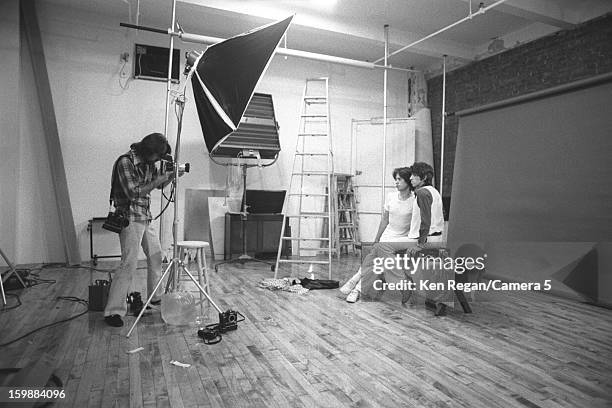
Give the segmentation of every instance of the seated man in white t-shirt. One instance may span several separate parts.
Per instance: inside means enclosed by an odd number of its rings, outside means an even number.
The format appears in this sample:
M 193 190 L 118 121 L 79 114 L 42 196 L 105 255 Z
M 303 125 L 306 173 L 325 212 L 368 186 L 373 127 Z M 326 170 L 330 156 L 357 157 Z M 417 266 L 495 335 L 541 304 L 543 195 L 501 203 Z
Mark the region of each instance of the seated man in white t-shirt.
M 415 197 L 413 193 L 413 188 L 410 182 L 411 173 L 409 167 L 401 167 L 393 170 L 392 174 L 395 181 L 397 191 L 392 192 L 387 195 L 381 220 L 374 242 L 406 242 L 410 241 L 409 236 L 413 214 L 413 210 L 415 203 Z M 358 300 L 361 290 L 361 277 L 362 267 L 358 271 L 340 290 L 343 294 L 347 295 L 346 301 L 352 303 Z
M 361 291 L 363 284 L 365 298 L 378 299 L 382 293 L 374 288 L 374 282 L 380 280 L 380 274 L 374 273 L 374 259 L 393 257 L 398 251 L 416 247 L 424 247 L 427 242 L 441 242 L 444 224 L 441 196 L 437 190 L 431 186 L 433 175 L 433 168 L 428 164 L 421 162 L 417 162 L 406 171 L 410 171 L 410 186 L 415 189 L 415 198 L 412 203 L 412 209 L 410 213 L 410 223 L 409 227 L 404 220 L 403 231 L 407 230 L 409 234 L 400 236 L 395 235 L 388 240 L 381 240 L 374 245 L 371 252 L 364 260 L 359 272 L 340 289 L 343 293 L 348 291 L 347 302 L 354 302 L 362 295 Z M 400 280 L 405 277 L 404 272 L 390 269 L 385 275 L 386 280 Z M 386 211 L 381 222 L 381 227 L 383 227 Z

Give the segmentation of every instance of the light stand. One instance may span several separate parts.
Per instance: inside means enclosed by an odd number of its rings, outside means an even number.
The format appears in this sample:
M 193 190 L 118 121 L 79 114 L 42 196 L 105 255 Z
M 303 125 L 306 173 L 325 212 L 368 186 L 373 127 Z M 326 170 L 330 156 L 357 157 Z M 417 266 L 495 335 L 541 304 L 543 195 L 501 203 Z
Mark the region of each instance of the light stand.
M 26 286 L 20 275 L 16 271 L 15 267 L 2 250 L 0 247 L 0 254 L 7 264 L 9 268 L 8 274 L 4 277 L 0 275 L 0 290 L 2 297 L 3 305 L 7 305 L 6 297 L 4 289 L 3 282 L 7 279 L 13 274 L 15 275 L 23 287 L 26 288 Z
M 178 257 L 177 233 L 178 229 L 179 174 L 180 160 L 180 140 L 182 128 L 182 123 L 185 100 L 184 91 L 177 96 L 175 103 L 178 109 L 177 114 L 178 123 L 177 126 L 177 136 L 175 150 L 173 187 L 175 192 L 173 214 L 173 255 L 172 259 L 155 286 L 126 336 L 129 337 L 139 321 L 155 294 L 162 284 L 169 272 L 171 272 L 170 280 L 174 281 L 179 276 L 178 274 L 181 270 L 187 274 L 200 291 L 219 313 L 220 317 L 223 312 L 212 299 L 205 289 L 200 285 L 198 281 L 187 268 L 183 260 Z M 193 70 L 192 68 L 188 74 L 187 83 Z
M 197 80 L 192 80 L 195 85 L 201 88 L 201 93 L 193 91 L 206 145 L 211 150 L 206 135 L 217 139 L 216 144 L 237 128 L 253 95 L 255 87 L 268 66 L 273 55 L 293 18 L 292 16 L 283 20 L 267 25 L 213 45 L 202 54 L 189 53 L 186 63 L 187 83 L 195 71 Z M 219 331 L 223 332 L 236 329 L 238 312 L 229 310 L 222 312 L 177 256 L 178 204 L 178 193 L 180 138 L 185 98 L 183 93 L 176 99 L 178 126 L 175 154 L 174 184 L 175 192 L 173 234 L 173 258 L 153 290 L 127 335 L 129 336 L 156 292 L 171 269 L 177 273 L 180 267 L 191 279 L 219 313 Z M 171 39 L 169 53 L 168 84 L 171 79 L 172 67 L 173 43 Z M 173 7 L 172 18 L 172 27 L 167 33 L 174 37 L 176 0 L 172 0 Z M 238 54 L 248 63 L 237 63 Z M 209 58 L 202 58 L 206 52 Z M 168 85 L 167 96 L 171 92 Z M 168 102 L 166 106 L 168 113 Z
M 272 263 L 249 256 L 247 252 L 247 227 L 248 215 L 246 199 L 247 181 L 247 171 L 248 167 L 255 167 L 255 165 L 250 165 L 246 164 L 240 164 L 242 171 L 243 186 L 242 207 L 241 218 L 240 216 L 241 224 L 242 254 L 237 258 L 224 261 L 215 264 L 215 272 L 218 272 L 218 266 L 226 264 L 239 263 L 243 264 L 247 262 L 257 262 L 272 266 Z M 231 257 L 231 250 L 230 255 Z

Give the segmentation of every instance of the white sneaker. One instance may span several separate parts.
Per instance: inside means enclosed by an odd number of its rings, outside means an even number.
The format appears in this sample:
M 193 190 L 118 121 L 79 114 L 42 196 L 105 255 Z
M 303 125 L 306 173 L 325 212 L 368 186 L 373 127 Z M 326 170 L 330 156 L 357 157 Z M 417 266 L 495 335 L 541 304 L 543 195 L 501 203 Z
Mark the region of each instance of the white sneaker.
M 352 291 L 360 280 L 361 278 L 361 274 L 356 274 L 350 279 L 339 289 L 342 294 L 347 295 Z
M 360 295 L 360 291 L 356 290 L 353 290 L 347 295 L 346 300 L 349 303 L 354 303 L 359 299 Z

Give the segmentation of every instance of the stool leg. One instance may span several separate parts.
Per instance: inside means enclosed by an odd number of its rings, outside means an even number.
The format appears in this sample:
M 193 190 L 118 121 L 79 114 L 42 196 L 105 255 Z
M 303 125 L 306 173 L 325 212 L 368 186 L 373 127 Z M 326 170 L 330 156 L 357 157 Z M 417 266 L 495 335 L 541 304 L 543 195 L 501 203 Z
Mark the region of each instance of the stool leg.
M 203 270 L 204 274 L 205 288 L 206 292 L 210 297 L 211 291 L 210 286 L 210 282 L 208 274 L 208 269 L 206 257 L 206 251 L 207 250 L 203 249 Z
M 198 281 L 200 285 L 204 288 L 203 281 L 203 262 L 205 263 L 204 253 L 204 249 L 202 248 L 198 248 L 196 252 L 197 261 L 198 269 Z M 201 291 L 199 291 L 200 295 L 200 315 L 203 315 L 204 311 L 203 310 L 203 299 L 204 297 Z M 204 259 L 204 261 L 201 260 Z

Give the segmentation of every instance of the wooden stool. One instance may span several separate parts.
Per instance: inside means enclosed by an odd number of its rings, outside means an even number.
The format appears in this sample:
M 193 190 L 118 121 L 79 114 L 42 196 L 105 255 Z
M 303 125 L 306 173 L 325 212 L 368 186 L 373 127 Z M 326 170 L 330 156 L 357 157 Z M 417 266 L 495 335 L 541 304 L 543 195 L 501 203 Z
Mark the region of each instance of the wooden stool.
M 210 247 L 209 243 L 204 241 L 179 241 L 177 245 L 179 252 L 179 259 L 185 261 L 185 259 L 188 255 L 190 251 L 195 250 L 195 255 L 197 262 L 197 276 L 198 282 L 208 295 L 210 295 L 210 285 L 208 277 L 205 249 Z M 203 299 L 204 295 L 198 290 L 200 293 L 200 310 L 203 315 Z M 176 278 L 177 288 L 179 283 L 181 275 L 179 271 Z

